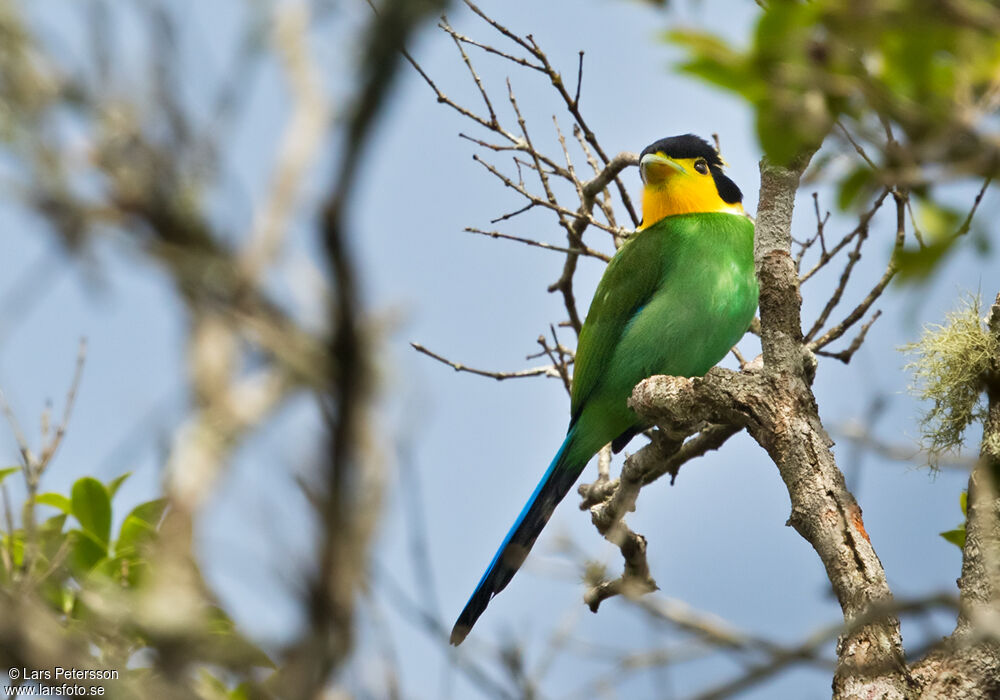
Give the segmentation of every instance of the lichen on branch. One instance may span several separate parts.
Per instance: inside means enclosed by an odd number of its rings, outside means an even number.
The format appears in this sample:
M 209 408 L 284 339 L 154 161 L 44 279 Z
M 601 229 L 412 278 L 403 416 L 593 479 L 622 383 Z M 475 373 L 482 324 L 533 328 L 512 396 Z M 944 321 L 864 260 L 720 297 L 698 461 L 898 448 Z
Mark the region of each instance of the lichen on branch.
M 981 301 L 978 295 L 964 300 L 960 308 L 947 314 L 944 323 L 926 325 L 919 341 L 903 346 L 902 350 L 915 358 L 905 366 L 913 375 L 912 392 L 921 399 L 932 403 L 921 419 L 921 438 L 931 466 L 935 468 L 940 458 L 961 448 L 965 431 L 971 424 L 985 421 L 987 408 L 983 396 L 984 383 L 1000 354 L 1000 340 L 989 332 L 982 316 Z

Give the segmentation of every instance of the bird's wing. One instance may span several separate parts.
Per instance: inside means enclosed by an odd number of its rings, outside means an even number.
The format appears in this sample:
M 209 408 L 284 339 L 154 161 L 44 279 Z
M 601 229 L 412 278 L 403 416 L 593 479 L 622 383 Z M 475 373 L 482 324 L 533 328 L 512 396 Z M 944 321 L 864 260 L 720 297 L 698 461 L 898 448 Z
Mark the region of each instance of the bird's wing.
M 653 296 L 666 273 L 665 266 L 670 264 L 669 256 L 664 255 L 664 237 L 669 235 L 669 222 L 665 220 L 639 232 L 620 249 L 608 265 L 598 286 L 579 337 L 576 355 L 571 396 L 571 425 L 577 420 L 587 400 L 606 371 L 615 349 L 632 320 Z

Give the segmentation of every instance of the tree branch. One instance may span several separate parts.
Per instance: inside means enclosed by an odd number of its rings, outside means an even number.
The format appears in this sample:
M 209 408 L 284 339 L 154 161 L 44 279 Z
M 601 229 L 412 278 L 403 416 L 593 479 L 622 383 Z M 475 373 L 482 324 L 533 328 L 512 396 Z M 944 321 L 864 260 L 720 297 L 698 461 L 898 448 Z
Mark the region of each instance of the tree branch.
M 961 577 L 958 582 L 960 593 L 960 606 L 956 628 L 946 643 L 915 666 L 914 675 L 924 687 L 920 697 L 933 700 L 955 697 L 972 700 L 1000 697 L 1000 617 L 997 612 L 1000 601 L 1000 356 L 996 356 L 984 381 L 988 402 L 979 458 L 970 476 L 968 490 L 968 511 Z M 1000 295 L 998 295 L 989 314 L 988 327 L 1000 345 Z
M 465 372 L 502 381 L 506 379 L 540 376 L 546 376 L 558 378 L 562 375 L 554 365 L 544 366 L 509 372 L 503 372 L 478 369 L 450 360 L 428 349 L 419 343 L 411 342 L 410 345 L 417 351 L 453 368 L 456 372 Z

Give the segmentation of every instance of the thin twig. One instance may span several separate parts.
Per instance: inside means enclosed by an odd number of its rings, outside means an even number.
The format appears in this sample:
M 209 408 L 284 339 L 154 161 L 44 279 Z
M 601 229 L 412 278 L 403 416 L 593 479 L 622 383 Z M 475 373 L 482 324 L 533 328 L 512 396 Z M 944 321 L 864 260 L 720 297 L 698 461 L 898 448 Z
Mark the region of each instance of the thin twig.
M 841 120 L 837 119 L 836 123 L 846 138 L 865 162 L 867 163 L 872 170 L 878 171 L 878 167 L 867 154 L 863 148 L 852 136 L 844 125 Z
M 839 360 L 845 364 L 848 364 L 857 350 L 861 347 L 866 337 L 868 331 L 874 323 L 881 315 L 881 310 L 876 310 L 875 314 L 865 323 L 850 344 L 845 350 L 835 353 L 822 350 L 817 350 L 815 354 Z
M 476 369 L 448 359 L 434 352 L 415 342 L 409 343 L 415 350 L 451 367 L 456 371 L 465 372 L 498 380 L 538 376 L 561 377 L 556 367 L 551 365 L 510 372 L 499 372 Z
M 886 197 L 893 191 L 888 187 L 883 189 L 871 207 L 859 217 L 858 225 L 846 235 L 832 248 L 828 252 L 824 251 L 815 265 L 806 273 L 800 276 L 800 285 L 802 285 L 819 271 L 849 243 L 857 236 L 866 231 L 870 221 L 881 207 Z
M 825 215 L 821 215 L 819 203 L 818 193 L 814 192 L 812 194 L 814 212 L 816 220 L 816 233 L 811 237 L 804 241 L 800 241 L 792 239 L 800 248 L 795 257 L 795 266 L 796 270 L 800 270 L 802 260 L 808 250 L 818 241 L 820 245 L 821 257 L 828 254 L 826 249 L 824 233 L 826 225 L 830 217 L 830 212 L 826 211 Z
M 555 327 L 550 324 L 550 329 L 555 347 L 550 348 L 544 336 L 540 335 L 538 341 L 544 352 L 552 362 L 554 366 L 558 371 L 566 392 L 571 395 L 572 391 L 571 386 L 571 378 L 569 374 L 567 357 L 572 359 L 574 356 L 568 353 L 559 341 Z
M 25 436 L 10 406 L 5 397 L 4 392 L 0 389 L 0 406 L 7 420 L 15 439 L 22 457 L 22 464 L 25 469 L 25 474 L 26 478 L 31 467 L 36 461 Z
M 972 206 L 963 222 L 953 235 L 955 239 L 966 234 L 970 229 L 975 214 L 986 192 L 992 181 L 992 176 L 984 179 L 983 183 L 975 198 Z
M 592 225 L 614 235 L 620 235 L 621 229 L 613 229 L 606 224 L 598 220 L 588 213 L 584 214 L 578 210 L 574 211 L 558 203 L 555 197 L 549 199 L 540 197 L 530 192 L 521 177 L 517 182 L 503 173 L 495 166 L 477 155 L 473 155 L 473 160 L 479 163 L 506 186 L 514 190 L 530 202 L 555 212 L 560 218 L 569 217 L 585 219 L 586 225 Z M 520 160 L 515 162 L 520 164 Z
M 838 324 L 826 332 L 823 336 L 807 345 L 810 350 L 815 352 L 840 337 L 852 326 L 865 315 L 870 307 L 881 295 L 898 270 L 898 254 L 902 251 L 905 238 L 905 200 L 903 196 L 894 192 L 893 196 L 897 206 L 897 227 L 896 238 L 893 251 L 885 271 L 880 279 L 872 288 L 863 300 Z
M 438 26 L 449 34 L 458 43 L 463 43 L 471 45 L 481 49 L 486 52 L 493 54 L 518 65 L 540 72 L 545 73 L 544 67 L 539 65 L 534 64 L 527 60 L 500 50 L 492 46 L 481 43 L 459 33 L 448 24 L 445 18 Z
M 66 396 L 64 409 L 62 418 L 56 429 L 52 440 L 43 447 L 39 460 L 41 469 L 45 468 L 60 445 L 65 435 L 67 426 L 70 419 L 78 392 L 86 359 L 87 349 L 86 337 L 79 341 L 76 364 L 71 384 Z
M 482 98 L 490 116 L 490 123 L 497 126 L 498 122 L 492 103 L 486 90 L 478 73 L 474 68 L 468 55 L 462 45 L 463 40 L 471 43 L 472 41 L 455 33 L 448 24 L 446 18 L 442 18 L 442 22 L 440 26 L 451 35 L 474 82 Z
M 584 51 L 580 49 L 579 54 L 578 72 L 576 89 L 573 101 L 573 105 L 578 108 L 580 99 L 582 82 L 584 55 Z
M 847 262 L 842 271 L 839 281 L 810 330 L 804 335 L 804 340 L 808 342 L 823 328 L 832 312 L 840 301 L 846 288 L 855 265 L 861 258 L 861 249 L 867 239 L 868 229 L 866 225 L 859 228 L 854 249 L 848 256 Z
M 900 444 L 894 444 L 877 437 L 871 433 L 869 426 L 852 421 L 833 428 L 831 432 L 836 436 L 844 439 L 881 457 L 894 461 L 912 463 L 921 459 L 924 463 L 928 463 L 927 452 L 918 446 L 908 446 Z M 975 466 L 978 458 L 974 456 L 964 456 L 960 454 L 943 454 L 935 457 L 935 466 L 950 468 L 968 472 Z

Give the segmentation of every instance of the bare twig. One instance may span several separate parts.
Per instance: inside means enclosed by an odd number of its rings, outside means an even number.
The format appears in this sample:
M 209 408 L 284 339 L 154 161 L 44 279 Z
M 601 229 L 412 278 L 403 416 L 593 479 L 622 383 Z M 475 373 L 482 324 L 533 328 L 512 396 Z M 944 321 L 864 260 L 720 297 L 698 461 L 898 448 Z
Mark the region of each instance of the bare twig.
M 566 248 L 561 246 L 555 246 L 544 242 L 503 233 L 498 231 L 487 231 L 467 226 L 464 230 L 469 233 L 518 242 L 531 246 L 563 253 L 572 253 L 600 259 L 606 262 L 610 260 L 609 256 L 585 246 L 581 248 L 577 249 Z
M 838 352 L 831 352 L 823 350 L 817 350 L 815 354 L 836 359 L 846 364 L 850 362 L 853 356 L 862 345 L 870 328 L 881 315 L 881 310 L 877 310 L 868 321 L 864 323 L 858 333 L 845 350 Z
M 24 466 L 26 479 L 28 477 L 29 471 L 37 461 L 31 450 L 27 440 L 9 404 L 6 399 L 2 390 L 0 390 L 0 406 L 7 420 L 13 434 L 22 458 L 22 465 Z
M 927 453 L 917 445 L 908 446 L 901 444 L 890 443 L 873 435 L 867 426 L 854 422 L 849 422 L 835 427 L 832 432 L 836 435 L 883 458 L 896 461 L 910 463 L 922 461 L 927 463 Z M 976 457 L 944 454 L 935 459 L 936 466 L 951 468 L 969 472 L 976 463 Z
M 905 224 L 904 209 L 905 201 L 901 195 L 893 193 L 897 209 L 897 228 L 894 249 L 885 271 L 882 276 L 865 297 L 842 321 L 815 340 L 808 343 L 809 349 L 815 352 L 840 337 L 867 313 L 872 304 L 879 298 L 895 275 L 898 269 L 897 256 L 903 247 L 905 236 Z M 867 331 L 865 328 L 859 336 L 862 342 Z M 842 276 L 842 284 L 846 284 L 845 276 Z
M 415 350 L 451 367 L 456 371 L 465 372 L 498 380 L 538 376 L 546 376 L 559 378 L 561 376 L 557 368 L 552 365 L 510 372 L 500 372 L 477 369 L 448 359 L 414 342 L 409 343 Z
M 381 564 L 375 559 L 373 566 L 376 584 L 393 606 L 403 614 L 410 622 L 433 642 L 446 647 L 449 632 L 433 613 L 427 610 L 411 597 L 409 589 L 398 583 L 392 569 Z M 450 651 L 451 659 L 457 668 L 477 686 L 491 697 L 501 700 L 513 700 L 516 696 L 490 675 L 484 668 L 479 665 L 474 656 L 460 651 Z
M 578 108 L 580 99 L 582 82 L 583 69 L 584 55 L 584 51 L 580 50 L 579 53 L 579 58 L 576 91 L 573 100 L 573 105 Z
M 873 171 L 879 171 L 878 167 L 867 154 L 863 148 L 851 135 L 842 121 L 838 119 L 836 123 L 845 137 L 854 148 L 859 155 L 868 165 Z
M 830 217 L 830 212 L 828 211 L 822 216 L 820 210 L 818 193 L 812 192 L 813 205 L 816 221 L 816 233 L 810 238 L 804 241 L 792 240 L 799 246 L 799 250 L 795 257 L 795 264 L 796 270 L 800 270 L 802 260 L 807 251 L 817 242 L 820 243 L 821 255 L 827 255 L 824 235 L 825 227 Z
M 489 121 L 492 126 L 498 125 L 498 120 L 491 101 L 479 75 L 473 66 L 461 43 L 466 42 L 479 46 L 476 43 L 456 33 L 448 24 L 446 19 L 442 17 L 442 22 L 438 25 L 451 35 L 474 82 L 481 96 L 488 111 L 490 117 Z
M 867 231 L 870 221 L 881 207 L 885 199 L 891 192 L 891 188 L 884 188 L 871 207 L 861 215 L 857 226 L 840 240 L 835 246 L 828 251 L 824 250 L 819 259 L 809 271 L 800 276 L 800 284 L 804 284 L 821 269 L 847 245 L 858 236 Z
M 980 188 L 966 217 L 953 235 L 954 239 L 966 234 L 970 230 L 973 219 L 978 208 L 983 198 L 985 193 L 992 182 L 993 177 L 987 177 Z
M 62 418 L 57 426 L 51 441 L 42 448 L 39 460 L 39 468 L 44 469 L 58 449 L 65 435 L 79 389 L 87 354 L 87 343 L 84 337 L 79 342 L 75 368 L 72 380 L 66 395 Z
M 557 336 L 557 332 L 554 326 L 550 324 L 550 331 L 552 335 L 554 345 L 550 348 L 544 335 L 538 336 L 538 342 L 542 349 L 542 353 L 549 357 L 553 364 L 552 365 L 558 372 L 567 394 L 571 394 L 571 379 L 569 373 L 569 363 L 574 357 L 572 353 L 565 349 L 559 341 Z
M 564 223 L 564 227 L 570 228 L 568 218 L 583 219 L 584 224 L 579 227 L 581 231 L 587 225 L 592 225 L 613 234 L 619 235 L 621 231 L 599 221 L 590 214 L 589 210 L 585 213 L 573 210 L 560 204 L 555 198 L 541 197 L 532 193 L 522 179 L 516 181 L 501 172 L 497 167 L 478 156 L 474 154 L 473 159 L 484 167 L 507 187 L 513 189 L 528 200 L 532 205 L 544 207 L 556 213 Z M 579 236 L 574 231 L 572 244 L 580 245 Z M 544 171 L 540 171 L 541 175 L 545 176 Z M 586 189 L 587 183 L 582 186 Z M 533 163 L 530 167 L 534 169 Z
M 848 255 L 847 262 L 844 267 L 837 286 L 833 291 L 813 325 L 804 337 L 806 341 L 810 340 L 823 328 L 832 312 L 839 302 L 846 288 L 855 265 L 861 258 L 861 249 L 867 239 L 867 226 L 859 228 L 854 248 Z

